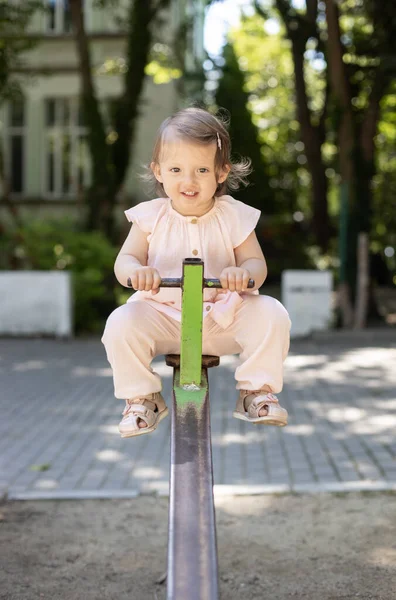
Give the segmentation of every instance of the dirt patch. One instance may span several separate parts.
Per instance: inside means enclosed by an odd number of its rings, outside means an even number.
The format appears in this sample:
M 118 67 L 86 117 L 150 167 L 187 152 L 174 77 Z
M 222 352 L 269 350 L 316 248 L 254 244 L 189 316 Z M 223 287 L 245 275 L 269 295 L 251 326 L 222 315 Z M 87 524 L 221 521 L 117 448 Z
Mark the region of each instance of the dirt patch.
M 260 496 L 218 498 L 216 503 L 221 598 L 225 600 L 287 600 L 390 600 L 395 596 L 396 558 L 396 503 L 394 494 L 351 494 L 346 495 Z M 166 569 L 168 500 L 164 498 L 141 497 L 129 500 L 41 501 L 13 501 L 0 504 L 0 598 L 8 600 L 58 599 L 63 600 L 165 600 L 166 588 L 155 583 Z

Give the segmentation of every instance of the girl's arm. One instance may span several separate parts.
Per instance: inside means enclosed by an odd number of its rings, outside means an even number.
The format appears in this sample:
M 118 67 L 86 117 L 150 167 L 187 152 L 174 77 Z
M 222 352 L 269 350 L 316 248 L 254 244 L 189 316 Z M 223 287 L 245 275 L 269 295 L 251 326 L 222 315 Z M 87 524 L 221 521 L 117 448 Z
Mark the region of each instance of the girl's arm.
M 135 223 L 131 228 L 129 233 L 116 259 L 114 267 L 114 271 L 117 279 L 121 285 L 128 287 L 127 281 L 129 277 L 132 279 L 137 270 L 147 268 L 148 246 L 147 238 L 149 233 L 143 232 Z
M 267 266 L 266 261 L 254 231 L 253 231 L 241 245 L 234 249 L 237 267 L 244 269 L 249 271 L 250 278 L 255 280 L 255 286 L 251 291 L 259 289 L 264 282 L 267 276 Z

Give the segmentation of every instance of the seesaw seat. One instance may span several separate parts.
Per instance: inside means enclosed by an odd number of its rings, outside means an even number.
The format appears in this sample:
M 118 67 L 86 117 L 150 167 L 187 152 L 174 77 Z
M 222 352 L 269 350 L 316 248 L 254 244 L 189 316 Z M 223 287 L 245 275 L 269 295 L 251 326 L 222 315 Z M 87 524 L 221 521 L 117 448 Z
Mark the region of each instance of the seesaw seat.
M 221 359 L 217 356 L 207 355 L 202 355 L 202 367 L 205 368 L 215 367 L 219 365 Z M 165 356 L 165 360 L 167 365 L 173 367 L 180 367 L 180 354 L 169 354 Z

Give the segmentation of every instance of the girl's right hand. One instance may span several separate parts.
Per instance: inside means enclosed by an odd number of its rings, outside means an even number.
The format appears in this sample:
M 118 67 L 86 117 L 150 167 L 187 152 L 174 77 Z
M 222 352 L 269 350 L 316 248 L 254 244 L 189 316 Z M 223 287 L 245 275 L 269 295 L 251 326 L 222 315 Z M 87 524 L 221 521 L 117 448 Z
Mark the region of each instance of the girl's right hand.
M 161 283 L 161 278 L 157 269 L 147 266 L 143 266 L 139 267 L 132 272 L 130 278 L 133 289 L 140 291 L 148 291 L 152 290 L 153 296 L 159 292 L 159 287 Z

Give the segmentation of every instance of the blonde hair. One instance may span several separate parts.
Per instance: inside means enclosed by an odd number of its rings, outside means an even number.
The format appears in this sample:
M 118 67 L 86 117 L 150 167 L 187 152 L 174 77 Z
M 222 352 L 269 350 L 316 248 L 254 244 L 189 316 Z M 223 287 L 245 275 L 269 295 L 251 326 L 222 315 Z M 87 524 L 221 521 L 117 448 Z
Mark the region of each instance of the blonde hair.
M 191 107 L 181 110 L 166 119 L 161 125 L 158 131 L 153 150 L 151 163 L 159 164 L 162 149 L 170 133 L 181 139 L 205 145 L 215 142 L 217 147 L 215 158 L 215 170 L 217 174 L 224 170 L 230 169 L 226 181 L 218 184 L 215 194 L 217 196 L 224 195 L 230 190 L 238 190 L 241 184 L 248 185 L 247 177 L 251 172 L 251 160 L 247 158 L 241 158 L 239 162 L 233 162 L 231 158 L 231 141 L 227 128 L 230 120 L 223 116 L 215 116 L 202 108 Z M 156 178 L 150 166 L 142 178 L 151 185 L 154 191 L 162 196 L 166 194 L 162 185 Z

